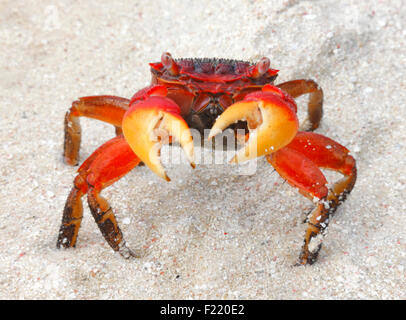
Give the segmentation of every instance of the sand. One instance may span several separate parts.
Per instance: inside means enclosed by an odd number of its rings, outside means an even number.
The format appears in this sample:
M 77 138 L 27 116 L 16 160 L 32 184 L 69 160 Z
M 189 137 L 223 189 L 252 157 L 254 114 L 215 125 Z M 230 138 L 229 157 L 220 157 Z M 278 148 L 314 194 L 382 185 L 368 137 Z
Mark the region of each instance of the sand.
M 142 1 L 83 1 L 67 2 L 2 0 L 0 7 L 0 299 L 406 299 L 406 205 L 405 201 L 406 167 L 405 119 L 406 11 L 403 1 Z M 313 205 L 281 179 L 263 159 L 259 160 L 255 175 L 241 175 L 235 166 L 202 164 L 193 170 L 185 164 L 167 165 L 171 183 L 163 182 L 144 166 L 133 171 L 102 194 L 111 202 L 129 246 L 142 254 L 138 259 L 126 260 L 107 246 L 86 205 L 77 248 L 58 251 L 55 246 L 63 207 L 77 169 L 62 163 L 63 118 L 72 101 L 81 96 L 107 94 L 128 97 L 150 82 L 148 62 L 158 61 L 163 51 L 170 51 L 174 57 L 217 57 L 254 60 L 267 55 L 271 60 L 271 66 L 281 70 L 277 83 L 293 79 L 310 78 L 318 82 L 325 92 L 324 117 L 318 131 L 347 146 L 357 160 L 358 180 L 353 191 L 331 220 L 317 264 L 294 268 L 302 243 L 305 226 L 301 221 Z M 83 137 L 81 162 L 96 148 L 114 135 L 113 127 L 94 120 L 82 119 Z M 298 99 L 299 109 L 305 109 L 306 99 Z

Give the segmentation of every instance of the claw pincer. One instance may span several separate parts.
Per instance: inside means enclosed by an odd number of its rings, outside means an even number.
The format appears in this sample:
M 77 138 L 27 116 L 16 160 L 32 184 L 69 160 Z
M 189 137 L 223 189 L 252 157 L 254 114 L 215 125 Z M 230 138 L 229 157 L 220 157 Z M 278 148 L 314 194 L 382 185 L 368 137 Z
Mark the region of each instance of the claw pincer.
M 213 126 L 209 135 L 209 139 L 219 133 L 230 125 L 239 121 L 246 121 L 249 132 L 249 138 L 244 147 L 236 155 L 231 162 L 241 162 L 274 152 L 289 144 L 295 136 L 298 130 L 298 119 L 296 113 L 296 105 L 293 99 L 279 89 L 273 86 L 267 85 L 260 91 L 248 94 L 244 99 L 230 106 L 222 113 Z
M 173 101 L 166 97 L 166 88 L 162 86 L 161 91 L 157 91 L 155 86 L 156 95 L 150 95 L 144 100 L 137 100 L 130 103 L 130 107 L 124 115 L 122 125 L 123 133 L 126 140 L 134 152 L 152 171 L 165 180 L 170 181 L 160 161 L 160 152 L 161 148 L 164 143 L 169 143 L 173 138 L 179 142 L 192 166 L 194 168 L 193 140 L 188 126 L 184 119 L 180 116 L 180 107 Z

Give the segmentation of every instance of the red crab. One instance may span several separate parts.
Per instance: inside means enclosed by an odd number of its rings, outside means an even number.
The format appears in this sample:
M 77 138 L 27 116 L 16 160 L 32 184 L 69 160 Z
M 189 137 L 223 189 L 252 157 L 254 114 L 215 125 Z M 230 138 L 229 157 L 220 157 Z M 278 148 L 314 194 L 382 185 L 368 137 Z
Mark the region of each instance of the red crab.
M 316 133 L 298 131 L 297 107 L 293 98 L 309 93 L 308 114 L 311 131 L 318 127 L 322 116 L 323 91 L 313 80 L 293 80 L 274 86 L 278 71 L 270 68 L 270 59 L 263 58 L 255 64 L 237 60 L 215 59 L 173 59 L 169 53 L 162 53 L 161 62 L 150 63 L 152 76 L 151 85 L 135 93 L 131 100 L 113 96 L 90 96 L 74 101 L 65 119 L 64 161 L 72 165 L 77 165 L 81 136 L 79 117 L 90 117 L 115 125 L 117 136 L 103 144 L 80 166 L 71 191 L 66 202 L 56 247 L 75 247 L 83 213 L 82 197 L 87 194 L 89 207 L 96 222 L 106 240 L 113 249 L 126 258 L 135 255 L 126 245 L 114 214 L 108 202 L 100 194 L 103 189 L 112 184 L 142 162 L 159 176 L 169 181 L 159 157 L 162 143 L 178 140 L 193 168 L 193 142 L 189 127 L 201 131 L 211 127 L 209 139 L 229 126 L 236 131 L 243 128 L 243 145 L 231 162 L 240 162 L 264 155 L 281 177 L 315 203 L 315 209 L 309 213 L 303 247 L 299 257 L 299 264 L 310 264 L 316 261 L 321 245 L 320 239 L 314 240 L 327 226 L 330 216 L 353 188 L 356 178 L 356 164 L 348 149 L 327 137 Z M 319 168 L 327 168 L 341 173 L 344 177 L 327 189 L 327 180 Z

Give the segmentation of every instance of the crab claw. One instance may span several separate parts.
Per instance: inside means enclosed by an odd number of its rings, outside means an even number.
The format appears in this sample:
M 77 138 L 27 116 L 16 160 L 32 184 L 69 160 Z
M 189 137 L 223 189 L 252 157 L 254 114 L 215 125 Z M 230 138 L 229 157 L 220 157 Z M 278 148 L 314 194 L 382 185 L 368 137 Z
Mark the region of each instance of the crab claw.
M 293 99 L 277 87 L 266 85 L 262 90 L 247 95 L 243 100 L 233 104 L 224 111 L 215 122 L 209 134 L 209 140 L 233 123 L 240 121 L 246 121 L 249 131 L 249 137 L 243 148 L 241 148 L 230 162 L 241 162 L 274 152 L 289 144 L 296 135 L 298 128 L 298 120 L 296 114 L 296 105 Z
M 156 174 L 166 180 L 170 181 L 160 161 L 160 151 L 163 144 L 168 143 L 174 139 L 179 142 L 193 168 L 195 167 L 194 161 L 193 140 L 188 126 L 185 121 L 180 115 L 180 107 L 172 100 L 163 96 L 151 96 L 142 101 L 137 101 L 132 104 L 124 116 L 122 124 L 123 133 L 126 140 L 136 155 Z

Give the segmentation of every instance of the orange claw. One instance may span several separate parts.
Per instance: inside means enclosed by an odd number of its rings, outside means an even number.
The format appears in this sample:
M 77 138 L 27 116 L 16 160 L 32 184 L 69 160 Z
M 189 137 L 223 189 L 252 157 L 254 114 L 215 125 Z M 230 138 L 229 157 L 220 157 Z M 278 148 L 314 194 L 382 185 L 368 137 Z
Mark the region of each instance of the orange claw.
M 249 138 L 244 147 L 239 150 L 231 162 L 241 162 L 274 152 L 289 144 L 296 135 L 298 128 L 298 120 L 296 114 L 296 105 L 293 99 L 278 88 L 267 84 L 262 90 L 247 95 L 243 100 L 233 104 L 224 111 L 218 118 L 210 131 L 209 138 L 210 139 L 233 123 L 240 121 L 247 121 L 249 132 Z
M 184 119 L 180 115 L 180 108 L 174 101 L 166 97 L 160 95 L 150 96 L 144 100 L 133 103 L 124 116 L 122 124 L 123 133 L 127 142 L 136 155 L 155 173 L 167 181 L 171 181 L 166 174 L 160 160 L 160 149 L 164 143 L 169 143 L 173 137 L 179 142 L 192 166 L 194 167 L 193 139 L 188 126 Z

